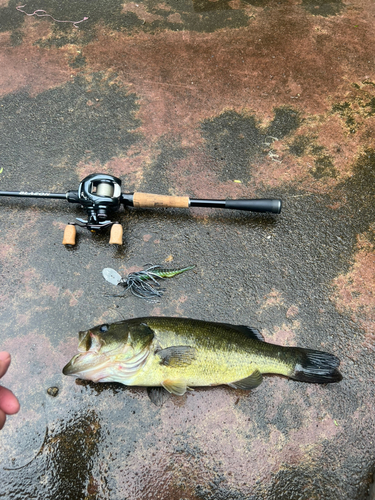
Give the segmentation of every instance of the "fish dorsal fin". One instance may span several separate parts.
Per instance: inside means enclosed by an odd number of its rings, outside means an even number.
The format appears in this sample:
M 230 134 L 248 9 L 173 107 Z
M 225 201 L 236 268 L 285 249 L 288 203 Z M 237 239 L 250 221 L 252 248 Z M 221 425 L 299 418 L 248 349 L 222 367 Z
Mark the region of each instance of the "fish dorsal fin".
M 173 380 L 167 379 L 162 382 L 162 386 L 170 393 L 180 396 L 184 395 L 185 393 L 188 388 L 186 382 L 185 382 L 181 380 Z
M 157 406 L 161 407 L 167 400 L 170 396 L 169 392 L 163 387 L 149 387 L 147 390 L 148 395 L 151 401 Z
M 188 346 L 172 346 L 161 350 L 156 353 L 161 359 L 160 364 L 171 367 L 184 367 L 190 365 L 196 357 L 196 349 L 192 347 Z
M 248 337 L 252 339 L 258 340 L 264 342 L 265 342 L 265 340 L 263 336 L 260 332 L 260 331 L 254 328 L 244 325 L 240 325 L 224 324 L 224 325 L 240 332 L 244 334 Z
M 263 379 L 262 375 L 259 371 L 258 369 L 255 369 L 253 373 L 249 376 L 245 378 L 235 382 L 228 384 L 230 386 L 236 389 L 250 390 L 255 388 L 261 384 Z

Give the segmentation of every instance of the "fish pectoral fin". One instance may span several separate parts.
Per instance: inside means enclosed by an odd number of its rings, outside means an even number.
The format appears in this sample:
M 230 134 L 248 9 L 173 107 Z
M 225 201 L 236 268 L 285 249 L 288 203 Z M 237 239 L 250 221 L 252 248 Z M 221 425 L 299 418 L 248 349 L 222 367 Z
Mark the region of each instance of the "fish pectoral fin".
M 254 369 L 256 370 L 249 376 L 245 378 L 238 381 L 233 382 L 227 385 L 236 389 L 250 390 L 255 388 L 261 384 L 263 380 L 263 379 L 262 375 L 258 369 Z
M 163 387 L 149 387 L 148 389 L 147 387 L 147 392 L 150 399 L 155 405 L 161 407 L 167 400 L 170 396 L 169 392 Z
M 186 382 L 185 382 L 181 380 L 171 380 L 167 379 L 169 380 L 165 380 L 162 382 L 162 386 L 170 393 L 180 396 L 184 395 L 186 391 L 188 388 Z
M 161 350 L 156 353 L 161 359 L 160 364 L 171 367 L 184 367 L 190 365 L 196 357 L 196 349 L 192 347 L 188 346 L 172 346 Z

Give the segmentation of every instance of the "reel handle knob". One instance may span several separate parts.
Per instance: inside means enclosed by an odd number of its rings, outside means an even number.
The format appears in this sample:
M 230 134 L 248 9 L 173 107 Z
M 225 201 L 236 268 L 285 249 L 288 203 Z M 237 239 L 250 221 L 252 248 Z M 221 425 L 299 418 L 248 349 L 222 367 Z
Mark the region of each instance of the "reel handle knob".
M 109 244 L 111 245 L 115 244 L 118 245 L 122 245 L 123 243 L 123 230 L 122 225 L 118 223 L 114 223 L 111 227 Z
M 62 244 L 66 246 L 74 246 L 76 242 L 76 229 L 75 225 L 71 224 L 69 224 L 65 227 L 64 234 Z

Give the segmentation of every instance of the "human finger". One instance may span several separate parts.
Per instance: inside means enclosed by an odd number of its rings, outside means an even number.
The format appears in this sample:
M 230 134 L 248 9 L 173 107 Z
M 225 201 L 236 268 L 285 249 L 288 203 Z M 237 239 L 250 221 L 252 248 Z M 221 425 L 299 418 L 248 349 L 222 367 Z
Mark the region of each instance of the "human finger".
M 9 353 L 4 351 L 0 352 L 0 378 L 3 377 L 7 370 L 9 366 L 11 361 L 11 357 Z
M 18 412 L 20 408 L 20 405 L 18 400 L 14 394 L 8 389 L 2 386 L 0 386 L 0 410 L 4 412 L 6 414 L 10 415 L 14 414 Z
M 0 408 L 0 430 L 4 427 L 6 419 L 6 415 Z

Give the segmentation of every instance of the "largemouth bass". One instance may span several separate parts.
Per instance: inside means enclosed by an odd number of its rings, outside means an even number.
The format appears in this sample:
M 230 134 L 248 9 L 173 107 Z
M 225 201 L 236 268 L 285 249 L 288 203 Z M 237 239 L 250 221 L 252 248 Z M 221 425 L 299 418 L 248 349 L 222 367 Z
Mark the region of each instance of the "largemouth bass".
M 338 369 L 340 362 L 336 356 L 325 352 L 297 347 L 285 347 L 265 342 L 258 330 L 245 326 L 216 323 L 191 319 L 171 317 L 144 317 L 97 326 L 90 330 L 79 333 L 79 351 L 63 369 L 64 374 L 96 382 L 118 382 L 130 386 L 148 386 L 151 400 L 156 404 L 162 404 L 167 392 L 181 396 L 190 388 L 202 386 L 213 386 L 225 384 L 236 389 L 253 389 L 262 383 L 262 374 L 279 374 L 298 381 L 324 384 L 342 380 L 342 376 Z

